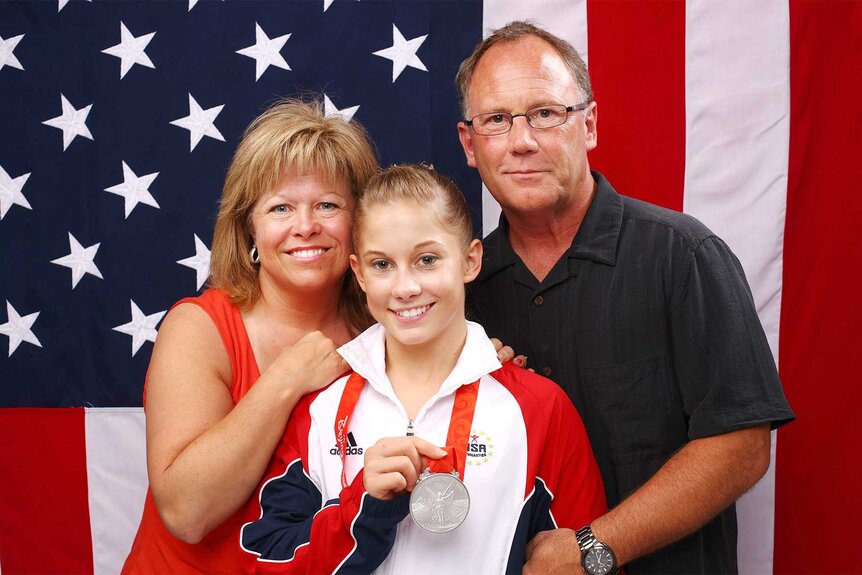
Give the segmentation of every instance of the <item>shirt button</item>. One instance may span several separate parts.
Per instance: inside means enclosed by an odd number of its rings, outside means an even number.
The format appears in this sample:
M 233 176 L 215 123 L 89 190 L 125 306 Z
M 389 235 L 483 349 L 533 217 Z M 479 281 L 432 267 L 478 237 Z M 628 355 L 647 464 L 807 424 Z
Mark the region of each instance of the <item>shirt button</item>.
M 534 298 L 533 303 L 536 305 L 542 305 L 544 301 L 544 298 L 540 295 L 539 295 Z
M 552 369 L 549 367 L 547 366 L 542 369 L 543 376 L 549 377 L 552 373 Z

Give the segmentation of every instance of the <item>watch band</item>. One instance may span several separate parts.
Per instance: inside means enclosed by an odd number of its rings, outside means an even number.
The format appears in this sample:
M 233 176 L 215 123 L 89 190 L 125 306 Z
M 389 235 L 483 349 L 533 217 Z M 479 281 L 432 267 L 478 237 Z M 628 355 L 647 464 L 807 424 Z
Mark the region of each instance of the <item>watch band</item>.
M 616 557 L 611 548 L 602 542 L 597 540 L 590 527 L 589 523 L 576 531 L 576 540 L 581 551 L 582 565 L 583 569 L 588 575 L 592 575 L 594 571 L 590 567 L 588 560 L 589 554 L 594 556 L 590 559 L 595 559 L 595 555 L 589 553 L 594 550 L 600 555 L 604 554 L 606 558 L 610 560 L 610 564 L 603 567 L 594 572 L 608 575 L 613 575 L 619 572 L 619 567 L 616 562 Z
M 593 533 L 590 524 L 587 524 L 576 531 L 576 539 L 580 550 L 582 554 L 586 553 L 591 548 L 598 542 Z

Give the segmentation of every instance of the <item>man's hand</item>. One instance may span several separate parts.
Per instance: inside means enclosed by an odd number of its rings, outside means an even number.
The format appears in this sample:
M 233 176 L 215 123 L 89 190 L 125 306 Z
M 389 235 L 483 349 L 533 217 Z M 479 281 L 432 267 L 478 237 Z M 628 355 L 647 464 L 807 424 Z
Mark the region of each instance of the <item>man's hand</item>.
M 511 360 L 516 365 L 520 367 L 526 367 L 527 358 L 523 355 L 518 355 L 516 356 L 514 351 L 510 346 L 504 345 L 498 338 L 489 338 L 497 353 L 497 357 L 501 364 Z
M 568 529 L 555 529 L 538 533 L 527 545 L 525 558 L 526 562 L 522 570 L 523 575 L 583 575 L 579 549 L 574 530 Z

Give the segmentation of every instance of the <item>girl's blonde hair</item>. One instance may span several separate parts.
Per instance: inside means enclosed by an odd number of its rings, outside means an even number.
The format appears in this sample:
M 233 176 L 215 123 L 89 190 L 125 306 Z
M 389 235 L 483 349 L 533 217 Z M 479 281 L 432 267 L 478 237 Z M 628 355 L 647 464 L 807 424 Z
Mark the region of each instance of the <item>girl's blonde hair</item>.
M 472 219 L 465 198 L 459 189 L 449 178 L 425 164 L 405 164 L 390 167 L 371 178 L 356 206 L 353 231 L 353 239 L 354 247 L 358 246 L 361 239 L 362 230 L 369 208 L 376 205 L 407 199 L 428 207 L 430 215 L 436 217 L 445 228 L 459 236 L 465 250 L 469 247 L 473 237 Z

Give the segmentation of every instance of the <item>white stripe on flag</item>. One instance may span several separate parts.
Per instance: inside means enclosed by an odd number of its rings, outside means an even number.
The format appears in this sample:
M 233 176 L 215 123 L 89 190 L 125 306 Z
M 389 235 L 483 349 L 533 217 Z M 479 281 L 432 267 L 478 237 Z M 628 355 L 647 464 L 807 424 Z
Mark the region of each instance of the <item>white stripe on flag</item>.
M 111 575 L 119 573 L 130 549 L 141 518 L 147 486 L 145 434 L 145 420 L 142 408 L 86 408 L 85 413 L 85 424 L 90 521 L 93 550 L 94 575 Z
M 520 2 L 509 0 L 485 0 L 483 7 L 483 37 L 487 37 L 491 31 L 501 27 L 514 20 L 529 20 L 571 43 L 578 51 L 585 63 L 588 63 L 587 45 L 587 11 L 586 0 L 547 0 L 528 2 Z M 497 227 L 501 210 L 499 205 L 483 184 L 482 201 L 482 222 L 483 236 L 486 236 Z
M 697 217 L 728 243 L 742 263 L 751 286 L 759 315 L 777 363 L 782 277 L 782 260 L 787 188 L 789 140 L 789 9 L 787 0 L 688 0 L 686 7 L 686 159 L 684 211 Z M 740 532 L 738 553 L 740 573 L 771 573 L 774 537 L 774 464 L 766 476 L 737 506 Z

